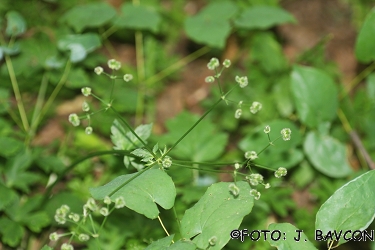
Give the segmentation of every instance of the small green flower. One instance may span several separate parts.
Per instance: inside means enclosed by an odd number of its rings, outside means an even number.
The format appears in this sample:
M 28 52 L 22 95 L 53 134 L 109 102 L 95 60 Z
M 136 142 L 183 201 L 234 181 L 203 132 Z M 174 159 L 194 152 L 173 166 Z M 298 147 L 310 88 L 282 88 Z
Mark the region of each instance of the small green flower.
M 250 191 L 250 195 L 254 197 L 254 199 L 259 200 L 261 195 L 260 192 L 259 192 L 255 189 L 251 189 Z
M 82 104 L 82 109 L 84 112 L 88 112 L 90 110 L 90 106 L 89 105 L 85 100 Z
M 88 87 L 85 87 L 81 89 L 82 94 L 86 97 L 90 96 L 91 94 L 92 89 Z
M 93 198 L 89 198 L 87 202 L 86 201 L 87 208 L 94 212 L 98 210 L 99 209 L 94 199 Z
M 93 130 L 94 129 L 90 126 L 89 126 L 85 128 L 85 133 L 88 135 L 92 134 Z
M 168 156 L 167 156 L 163 158 L 162 165 L 164 168 L 169 168 L 172 164 L 172 158 Z
M 88 241 L 90 239 L 89 235 L 85 234 L 79 234 L 78 239 L 83 242 L 86 241 Z
M 263 182 L 263 176 L 259 174 L 254 173 L 256 174 L 252 174 L 247 178 L 249 179 L 249 183 L 254 186 L 255 186 Z
M 236 110 L 235 113 L 235 118 L 238 119 L 241 117 L 242 113 L 242 109 L 240 108 Z
M 289 128 L 285 128 L 281 130 L 282 139 L 285 141 L 287 141 L 291 139 L 291 130 Z
M 270 133 L 271 130 L 269 125 L 267 125 L 266 127 L 265 125 L 264 132 L 265 133 L 267 134 Z
M 121 208 L 125 206 L 125 201 L 123 197 L 121 196 L 115 199 L 115 208 L 117 208 L 117 209 Z
M 57 241 L 60 237 L 60 235 L 55 232 L 53 234 L 52 232 L 49 236 L 49 239 L 52 241 Z
M 287 172 L 287 170 L 285 168 L 281 167 L 279 167 L 278 170 L 274 171 L 276 172 L 274 173 L 276 178 L 279 178 L 283 176 L 286 176 Z
M 212 58 L 208 64 L 207 65 L 208 69 L 213 70 L 219 66 L 220 64 L 219 65 L 219 60 L 216 58 Z
M 240 189 L 233 183 L 232 182 L 229 186 L 229 190 L 233 195 L 234 196 L 238 196 L 240 191 Z
M 98 66 L 99 67 L 95 67 L 94 72 L 98 75 L 102 74 L 104 70 L 103 69 L 102 67 Z
M 212 236 L 209 240 L 209 245 L 212 246 L 216 245 L 217 239 L 217 237 L 216 236 Z
M 107 216 L 109 215 L 109 211 L 108 208 L 104 207 L 100 208 L 100 212 L 99 210 L 100 214 L 101 214 L 106 217 Z
M 78 214 L 74 213 L 70 213 L 68 217 L 70 219 L 74 221 L 74 222 L 78 222 L 80 220 L 80 216 Z
M 205 78 L 205 82 L 208 83 L 213 83 L 215 80 L 216 79 L 212 76 L 208 76 Z
M 223 63 L 223 65 L 225 68 L 229 68 L 231 64 L 231 61 L 229 59 L 225 59 Z
M 109 196 L 106 196 L 103 201 L 104 203 L 108 205 L 111 204 L 112 201 L 111 200 Z
M 245 153 L 245 158 L 248 159 L 253 160 L 257 158 L 258 158 L 257 153 L 254 151 L 248 151 L 246 152 Z
M 237 171 L 240 167 L 240 164 L 239 163 L 235 163 L 234 166 Z
M 73 113 L 74 114 L 70 114 L 68 119 L 70 123 L 74 126 L 79 126 L 80 124 L 80 120 L 77 114 Z
M 118 61 L 114 59 L 110 59 L 108 62 L 108 67 L 111 69 L 115 70 L 119 70 L 121 67 L 121 62 Z
M 264 187 L 266 188 L 264 189 L 268 189 L 272 186 L 268 183 L 266 183 Z
M 63 243 L 60 249 L 63 250 L 74 250 L 74 247 L 72 245 L 67 243 Z
M 247 76 L 243 76 L 243 77 L 236 76 L 235 79 L 235 80 L 239 85 L 242 89 L 243 88 L 247 86 L 248 84 L 248 80 Z
M 133 79 L 133 75 L 129 74 L 125 74 L 123 77 L 124 81 L 127 82 L 131 81 Z
M 253 102 L 250 108 L 250 112 L 254 114 L 255 114 L 262 109 L 262 104 L 258 102 L 254 101 L 256 102 Z

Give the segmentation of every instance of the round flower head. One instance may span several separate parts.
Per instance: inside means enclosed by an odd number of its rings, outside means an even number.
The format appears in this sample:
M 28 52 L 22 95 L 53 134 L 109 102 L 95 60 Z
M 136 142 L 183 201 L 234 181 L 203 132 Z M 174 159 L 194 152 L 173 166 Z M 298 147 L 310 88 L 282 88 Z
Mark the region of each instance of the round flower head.
M 245 152 L 245 158 L 248 159 L 253 160 L 258 158 L 257 153 L 254 151 L 249 151 Z
M 233 195 L 234 196 L 238 196 L 240 191 L 240 189 L 233 183 L 232 182 L 229 186 L 229 190 Z
M 283 177 L 281 176 L 286 176 L 287 172 L 287 170 L 285 168 L 281 167 L 279 167 L 278 170 L 275 171 L 275 177 L 278 178 Z
M 86 97 L 90 95 L 91 95 L 91 88 L 87 87 L 85 87 L 81 89 L 82 94 Z
M 240 167 L 241 167 L 239 163 L 235 163 L 234 166 L 237 171 Z
M 125 74 L 123 78 L 125 82 L 129 82 L 130 81 L 133 79 L 133 75 L 129 74 Z
M 262 104 L 258 102 L 253 102 L 250 108 L 250 112 L 254 114 L 255 114 L 262 109 Z
M 247 86 L 248 84 L 248 78 L 245 76 L 241 77 L 237 76 L 236 75 L 235 80 L 239 85 L 242 89 L 243 88 Z
M 208 69 L 213 70 L 219 66 L 220 64 L 219 65 L 219 60 L 216 58 L 212 58 L 208 64 L 207 65 Z
M 77 114 L 73 113 L 74 114 L 70 114 L 68 119 L 70 123 L 74 126 L 79 126 L 80 124 L 80 120 Z
M 271 130 L 269 125 L 267 125 L 266 127 L 265 125 L 264 132 L 265 133 L 267 134 L 270 133 Z
M 68 217 L 70 219 L 74 221 L 74 222 L 78 222 L 80 218 L 80 216 L 78 214 L 74 213 L 70 213 Z
M 95 67 L 94 72 L 98 75 L 102 74 L 103 72 L 103 68 L 99 66 L 97 67 Z
M 125 206 L 125 201 L 123 197 L 121 196 L 115 199 L 115 208 L 117 208 L 117 209 L 121 208 Z
M 106 204 L 108 205 L 111 204 L 111 200 L 109 196 L 106 196 L 103 201 L 105 205 Z
M 259 200 L 261 195 L 260 192 L 259 192 L 255 189 L 251 189 L 250 191 L 250 195 L 254 197 L 254 199 Z
M 240 108 L 236 110 L 235 113 L 235 118 L 238 119 L 241 117 L 242 113 L 242 109 Z
M 281 130 L 282 139 L 285 141 L 292 139 L 291 138 L 291 130 L 289 128 L 285 128 Z
M 99 211 L 100 213 L 101 214 L 106 217 L 107 215 L 108 217 L 109 213 L 108 208 L 104 207 L 102 207 L 102 209 L 101 207 Z
M 208 76 L 205 78 L 205 82 L 208 83 L 213 83 L 215 80 L 216 79 L 212 76 Z
M 61 246 L 61 250 L 74 250 L 74 247 L 72 245 L 67 243 L 63 243 Z
M 89 126 L 85 128 L 85 133 L 88 135 L 92 134 L 93 130 L 94 129 L 90 126 Z
M 111 69 L 115 70 L 119 70 L 121 67 L 121 62 L 118 61 L 114 59 L 110 59 L 108 62 L 108 67 Z
M 82 104 L 82 109 L 84 112 L 88 112 L 90 110 L 90 106 L 89 105 L 85 100 Z
M 58 235 L 55 231 L 53 234 L 52 232 L 49 236 L 49 239 L 52 241 L 56 241 L 60 238 L 59 233 Z
M 172 165 L 172 161 L 171 157 L 167 156 L 165 157 L 164 158 L 162 162 L 162 164 L 164 168 L 168 168 Z
M 86 241 L 88 241 L 90 239 L 89 235 L 85 234 L 79 234 L 78 239 L 83 242 Z
M 223 65 L 225 68 L 229 68 L 231 64 L 231 61 L 229 59 L 225 59 L 223 63 Z
M 248 178 L 251 185 L 255 186 L 263 182 L 263 176 L 259 174 L 251 174 Z

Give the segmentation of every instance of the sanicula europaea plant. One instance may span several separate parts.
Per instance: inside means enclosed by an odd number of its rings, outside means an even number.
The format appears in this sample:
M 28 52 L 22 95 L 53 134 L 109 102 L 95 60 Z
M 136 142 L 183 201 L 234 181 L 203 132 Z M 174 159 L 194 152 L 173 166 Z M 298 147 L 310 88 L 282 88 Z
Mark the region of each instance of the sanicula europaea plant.
M 222 165 L 222 163 L 209 164 L 204 162 L 197 162 L 191 163 L 172 158 L 168 155 L 219 103 L 238 103 L 234 118 L 239 119 L 242 113 L 242 108 L 248 106 L 252 115 L 262 110 L 262 103 L 255 101 L 249 103 L 242 101 L 236 102 L 228 98 L 234 88 L 246 88 L 249 84 L 247 76 L 236 76 L 234 80 L 237 83 L 225 91 L 220 78 L 224 70 L 231 66 L 230 60 L 225 59 L 221 67 L 218 58 L 212 58 L 207 66 L 214 74 L 206 77 L 205 81 L 210 84 L 216 83 L 222 96 L 201 117 L 198 121 L 194 124 L 170 147 L 165 146 L 161 150 L 157 142 L 151 150 L 146 141 L 147 137 L 138 128 L 134 129 L 129 124 L 112 106 L 115 79 L 121 79 L 126 82 L 134 79 L 130 73 L 118 77 L 116 73 L 121 67 L 121 63 L 115 59 L 108 60 L 108 66 L 113 72 L 107 73 L 100 65 L 93 70 L 98 75 L 106 75 L 112 82 L 110 99 L 106 101 L 95 95 L 95 91 L 89 87 L 85 87 L 80 90 L 85 97 L 91 96 L 103 103 L 103 108 L 98 111 L 92 112 L 86 99 L 82 105 L 82 109 L 85 113 L 84 115 L 70 114 L 68 120 L 74 126 L 79 126 L 82 119 L 88 119 L 88 125 L 85 129 L 86 134 L 93 133 L 90 118 L 98 113 L 111 110 L 117 118 L 115 123 L 118 129 L 123 130 L 122 125 L 130 131 L 120 139 L 130 141 L 134 149 L 125 151 L 115 146 L 114 148 L 124 155 L 124 163 L 134 167 L 139 171 L 121 183 L 117 183 L 114 187 L 104 191 L 106 195 L 102 200 L 104 206 L 99 207 L 93 198 L 89 198 L 87 202 L 83 207 L 83 211 L 81 215 L 69 213 L 69 207 L 62 205 L 56 212 L 55 217 L 56 223 L 63 224 L 69 222 L 76 225 L 76 229 L 68 233 L 63 234 L 51 233 L 50 239 L 55 241 L 65 236 L 69 236 L 69 240 L 61 246 L 61 249 L 73 249 L 72 240 L 76 239 L 83 243 L 91 238 L 97 241 L 100 240 L 100 234 L 108 217 L 114 209 L 128 206 L 133 209 L 131 205 L 127 206 L 127 201 L 130 197 L 117 195 L 120 190 L 125 190 L 132 187 L 132 182 L 136 182 L 148 172 L 159 169 L 165 174 L 171 168 L 187 168 L 202 171 L 221 173 L 232 173 L 235 182 L 228 183 L 227 189 L 233 199 L 240 197 L 242 192 L 246 192 L 241 183 L 247 183 L 248 200 L 258 200 L 261 196 L 259 184 L 266 190 L 272 186 L 265 181 L 263 175 L 254 172 L 256 168 L 265 169 L 274 172 L 275 177 L 279 178 L 287 174 L 287 170 L 280 167 L 276 172 L 270 167 L 259 165 L 254 162 L 257 158 L 261 157 L 261 153 L 279 139 L 291 140 L 291 130 L 287 128 L 282 129 L 278 138 L 271 140 L 270 135 L 271 128 L 268 124 L 264 129 L 264 133 L 268 137 L 269 143 L 264 149 L 258 152 L 250 149 L 244 153 L 244 159 L 242 163 L 236 162 L 228 163 L 233 166 L 233 171 L 212 169 L 213 165 Z M 93 214 L 104 216 L 100 228 L 95 228 Z M 208 248 L 213 247 L 217 244 L 218 236 L 214 235 L 204 244 L 208 244 Z M 157 217 L 163 229 L 168 236 L 170 235 L 163 223 L 159 214 Z M 91 231 L 87 230 L 85 223 L 90 223 Z M 98 198 L 94 191 L 92 191 L 94 197 Z M 108 206 L 113 203 L 112 209 Z M 222 246 L 225 242 L 219 241 Z

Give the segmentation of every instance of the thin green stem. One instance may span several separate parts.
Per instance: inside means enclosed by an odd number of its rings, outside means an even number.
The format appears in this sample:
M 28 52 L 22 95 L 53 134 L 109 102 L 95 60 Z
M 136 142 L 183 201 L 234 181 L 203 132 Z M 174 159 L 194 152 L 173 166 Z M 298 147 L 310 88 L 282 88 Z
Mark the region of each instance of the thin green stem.
M 19 88 L 18 82 L 15 74 L 11 59 L 9 55 L 5 55 L 5 60 L 8 70 L 11 81 L 12 86 L 15 96 L 17 104 L 21 119 L 23 127 L 23 129 L 27 132 L 29 129 L 29 124 L 24 106 Z
M 193 129 L 209 114 L 223 99 L 224 98 L 219 98 L 213 105 L 210 109 L 206 111 L 195 124 L 179 138 L 168 150 L 166 154 L 164 155 L 166 155 L 178 145 Z
M 181 68 L 185 66 L 189 63 L 204 55 L 205 54 L 210 51 L 210 47 L 204 47 L 194 52 L 174 63 L 168 67 L 149 78 L 144 82 L 148 85 L 151 85 L 156 82 L 159 81 L 169 75 Z
M 139 87 L 138 86 L 137 102 L 136 115 L 135 120 L 135 124 L 141 124 L 142 122 L 144 110 L 145 92 L 144 94 L 145 88 L 144 84 L 145 76 L 144 54 L 143 41 L 143 35 L 141 31 L 136 31 L 135 35 L 136 45 L 137 70 Z
M 43 104 L 45 100 L 45 95 L 47 90 L 48 84 L 48 74 L 44 73 L 42 78 L 41 85 L 39 89 L 39 91 L 36 104 L 34 110 L 33 116 L 31 121 L 31 125 L 28 138 L 27 139 L 27 145 L 32 140 L 36 133 L 36 130 L 39 122 L 38 121 L 41 111 L 43 107 Z
M 123 183 L 118 187 L 114 190 L 108 195 L 109 197 L 113 195 L 126 185 L 136 178 L 142 174 L 146 171 L 153 167 L 153 165 L 151 165 L 147 167 L 138 172 L 132 177 Z
M 340 100 L 350 93 L 351 90 L 356 86 L 372 72 L 375 70 L 375 62 L 374 62 L 371 64 L 359 74 L 350 82 L 346 88 L 344 88 L 340 94 L 339 98 Z
M 131 132 L 143 145 L 156 159 L 156 156 L 152 151 L 147 145 L 138 135 L 133 129 L 121 115 L 111 106 L 111 108 L 114 112 L 118 118 Z
M 174 158 L 173 162 L 180 163 L 195 164 L 211 166 L 222 166 L 233 165 L 236 164 L 232 162 L 222 163 L 205 162 L 186 161 L 184 160 L 175 160 Z
M 172 208 L 174 215 L 175 218 L 177 222 L 179 231 L 181 235 L 181 224 L 179 219 L 178 218 L 177 213 L 174 205 Z
M 109 28 L 101 34 L 102 40 L 106 40 L 107 38 L 118 30 L 118 28 L 114 26 L 112 26 Z
M 170 236 L 169 232 L 168 232 L 161 219 L 159 215 L 158 217 L 159 223 L 160 223 L 163 229 L 167 235 L 168 236 Z M 173 243 L 174 243 L 173 239 L 172 242 Z
M 196 170 L 208 172 L 221 173 L 233 173 L 233 171 L 231 170 L 222 170 L 208 169 L 197 167 L 190 166 L 186 165 L 173 163 L 173 166 L 182 167 L 184 168 Z

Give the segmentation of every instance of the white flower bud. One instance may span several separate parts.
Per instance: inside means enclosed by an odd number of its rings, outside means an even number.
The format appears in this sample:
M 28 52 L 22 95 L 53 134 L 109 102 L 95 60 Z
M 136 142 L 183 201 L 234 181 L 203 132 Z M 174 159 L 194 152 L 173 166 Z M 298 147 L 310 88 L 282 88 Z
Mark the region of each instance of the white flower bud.
M 248 151 L 246 152 L 245 153 L 245 158 L 248 159 L 253 160 L 257 158 L 258 158 L 257 153 L 254 151 Z
M 117 209 L 121 208 L 125 206 L 125 201 L 123 197 L 121 196 L 115 199 L 115 208 L 117 208 Z
M 213 83 L 215 80 L 216 79 L 212 76 L 208 76 L 205 78 L 205 82 L 208 83 Z
M 89 126 L 85 128 L 85 133 L 88 135 L 92 134 L 93 130 L 94 129 L 90 126 Z
M 282 139 L 285 141 L 292 139 L 291 138 L 291 130 L 289 128 L 285 128 L 281 130 Z
M 89 105 L 85 100 L 82 104 L 82 109 L 84 112 L 88 112 L 90 110 L 90 106 Z
M 104 207 L 100 208 L 100 212 L 99 210 L 100 214 L 101 214 L 106 217 L 107 215 L 108 217 L 109 213 L 108 208 Z
M 243 77 L 236 76 L 235 79 L 236 82 L 240 84 L 238 85 L 242 88 L 246 87 L 248 84 L 248 80 L 247 76 L 243 76 Z
M 70 114 L 68 119 L 70 123 L 74 126 L 79 126 L 80 124 L 80 120 L 77 114 L 73 113 L 74 114 Z
M 235 118 L 238 119 L 241 117 L 242 113 L 242 109 L 240 108 L 236 110 L 235 113 Z
M 231 61 L 229 59 L 225 59 L 223 63 L 223 65 L 225 68 L 229 68 L 231 64 Z
M 121 62 L 118 61 L 114 59 L 110 59 L 108 62 L 108 67 L 111 69 L 115 70 L 119 70 L 121 67 Z
M 124 81 L 127 82 L 131 81 L 133 79 L 133 75 L 129 74 L 125 74 L 123 77 Z
M 208 64 L 207 65 L 208 69 L 213 70 L 219 66 L 219 60 L 216 58 L 212 58 Z
M 271 130 L 269 125 L 267 125 L 266 127 L 265 125 L 264 132 L 265 133 L 267 134 L 270 133 Z
M 103 72 L 103 68 L 99 66 L 97 67 L 95 67 L 94 72 L 98 75 L 102 74 Z
M 250 112 L 254 114 L 261 110 L 262 108 L 262 104 L 258 102 L 253 102 L 250 108 Z

